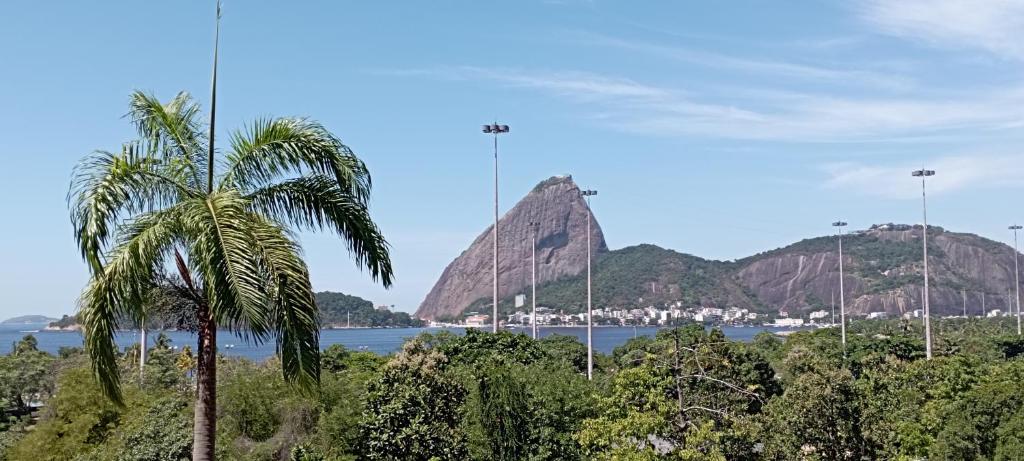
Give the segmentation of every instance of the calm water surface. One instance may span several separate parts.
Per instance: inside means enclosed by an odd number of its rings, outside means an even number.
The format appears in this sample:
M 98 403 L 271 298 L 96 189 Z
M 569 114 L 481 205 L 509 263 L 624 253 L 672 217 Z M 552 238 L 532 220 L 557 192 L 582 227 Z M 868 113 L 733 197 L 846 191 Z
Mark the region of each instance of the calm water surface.
M 424 332 L 451 331 L 456 334 L 464 334 L 465 328 L 354 329 L 321 330 L 321 346 L 326 347 L 335 344 L 341 344 L 347 348 L 367 350 L 380 354 L 389 354 L 397 351 L 405 340 Z M 42 331 L 43 325 L 0 325 L 0 354 L 10 353 L 13 344 L 27 334 L 34 334 L 41 350 L 56 354 L 60 347 L 82 347 L 83 338 L 80 332 L 60 332 Z M 596 351 L 608 353 L 635 336 L 653 336 L 659 329 L 655 327 L 594 327 L 594 346 Z M 221 352 L 230 356 L 240 356 L 260 361 L 275 354 L 275 344 L 254 345 L 246 343 L 228 332 L 223 331 L 218 334 L 218 341 Z M 763 331 L 778 332 L 792 329 L 769 327 L 738 327 L 724 326 L 723 331 L 728 338 L 740 341 L 749 341 L 757 334 Z M 540 332 L 542 337 L 554 334 L 576 336 L 582 342 L 586 342 L 586 329 L 577 327 L 541 327 Z M 194 350 L 196 342 L 196 336 L 186 332 L 166 331 L 174 346 L 190 345 Z M 120 347 L 128 346 L 138 341 L 138 332 L 121 332 L 115 338 Z M 529 328 L 512 328 L 512 331 L 529 334 Z M 157 332 L 150 332 L 147 339 L 151 342 L 157 337 Z

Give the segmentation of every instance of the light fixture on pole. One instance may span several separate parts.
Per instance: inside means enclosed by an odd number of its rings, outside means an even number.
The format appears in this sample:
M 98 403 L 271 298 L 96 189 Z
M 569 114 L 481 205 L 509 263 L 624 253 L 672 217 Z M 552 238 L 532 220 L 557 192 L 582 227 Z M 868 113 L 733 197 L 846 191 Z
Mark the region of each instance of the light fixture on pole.
M 844 281 L 842 242 L 843 231 L 843 227 L 847 226 L 847 223 L 839 220 L 831 225 L 838 228 L 838 245 L 839 269 L 840 273 L 839 277 L 840 297 L 840 311 L 841 333 L 841 340 L 844 356 L 846 352 L 846 333 L 845 310 Z
M 531 248 L 532 252 L 531 263 L 532 295 L 531 293 L 532 309 L 531 319 L 532 321 L 532 335 L 533 339 L 538 339 L 538 334 L 536 292 L 536 272 L 537 268 L 536 261 L 537 234 L 539 230 L 540 222 L 530 222 L 529 227 L 531 231 Z
M 1020 337 L 1022 333 L 1020 299 L 1020 293 L 1019 286 L 1020 288 L 1018 261 L 1018 244 L 1017 231 L 1023 228 L 1021 225 L 1013 225 L 1008 228 L 1013 231 L 1014 237 L 1014 262 L 1015 300 L 1017 311 L 1017 332 Z
M 586 197 L 587 211 L 587 361 L 587 374 L 588 380 L 592 380 L 593 374 L 593 349 L 592 326 L 592 300 L 591 277 L 591 221 L 593 217 L 590 207 L 590 198 L 597 195 L 597 190 L 585 190 L 580 192 L 581 196 Z
M 483 125 L 482 128 L 483 133 L 494 134 L 494 223 L 492 237 L 493 235 L 493 305 L 492 332 L 496 333 L 498 330 L 499 319 L 498 318 L 498 222 L 499 218 L 498 213 L 498 135 L 509 132 L 509 125 L 500 125 L 496 123 L 488 125 Z
M 923 261 L 924 283 L 923 295 L 924 319 L 924 325 L 926 345 L 926 359 L 932 359 L 932 345 L 930 323 L 929 286 L 927 234 L 927 217 L 925 181 L 927 177 L 935 175 L 935 170 L 920 169 L 912 172 L 912 177 L 921 177 L 922 191 L 922 199 L 923 221 L 922 233 L 923 237 Z

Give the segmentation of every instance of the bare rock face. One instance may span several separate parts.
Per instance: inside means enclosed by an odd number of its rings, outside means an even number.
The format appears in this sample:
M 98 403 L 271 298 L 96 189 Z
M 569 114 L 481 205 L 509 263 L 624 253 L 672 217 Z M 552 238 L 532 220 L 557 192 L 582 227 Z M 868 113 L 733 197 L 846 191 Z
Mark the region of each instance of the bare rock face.
M 920 226 L 898 225 L 880 225 L 844 237 L 844 285 L 847 311 L 855 316 L 880 311 L 896 315 L 923 308 L 922 233 Z M 955 315 L 963 313 L 965 304 L 969 315 L 978 315 L 994 309 L 1008 310 L 1012 297 L 1008 294 L 1013 288 L 1013 250 L 1009 246 L 971 234 L 948 232 L 941 228 L 929 226 L 930 307 L 933 315 Z M 745 286 L 765 305 L 778 310 L 804 310 L 813 306 L 823 307 L 830 304 L 834 294 L 837 307 L 839 303 L 839 260 L 835 237 L 819 237 L 743 260 L 734 277 Z
M 533 232 L 528 223 L 539 222 L 536 232 L 537 250 L 537 285 L 578 274 L 586 269 L 587 241 L 587 218 L 591 218 L 591 244 L 594 254 L 606 252 L 607 248 L 600 226 L 588 211 L 587 203 L 580 195 L 580 190 L 570 176 L 556 176 L 541 182 L 498 221 L 498 239 L 499 299 L 527 292 L 531 282 L 531 252 Z M 476 301 L 483 298 L 490 299 L 492 295 L 493 226 L 489 226 L 463 253 L 447 266 L 440 278 L 421 304 L 415 315 L 426 320 L 457 316 Z

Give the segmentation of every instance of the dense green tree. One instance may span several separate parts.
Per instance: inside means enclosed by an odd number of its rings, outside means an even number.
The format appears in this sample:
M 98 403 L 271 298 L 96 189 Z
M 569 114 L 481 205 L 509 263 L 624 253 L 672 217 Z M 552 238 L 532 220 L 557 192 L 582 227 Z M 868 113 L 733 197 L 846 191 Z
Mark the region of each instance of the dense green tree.
M 754 442 L 744 427 L 750 424 L 749 418 L 759 413 L 763 403 L 781 391 L 768 362 L 757 350 L 726 340 L 720 329 L 707 332 L 700 324 L 660 331 L 655 338 L 633 340 L 615 351 L 616 360 L 623 369 L 613 377 L 611 396 L 602 400 L 600 416 L 586 422 L 579 438 L 591 455 L 602 457 L 638 456 L 642 459 L 660 454 L 683 458 L 710 459 L 727 456 L 733 459 L 744 459 L 753 449 Z
M 861 429 L 862 417 L 860 406 L 861 396 L 849 371 L 844 369 L 824 369 L 801 374 L 786 389 L 783 395 L 771 401 L 765 409 L 764 417 L 765 433 L 765 454 L 768 459 L 788 460 L 795 459 L 826 460 L 849 460 L 872 459 L 867 450 Z
M 495 359 L 488 362 L 476 364 L 469 374 L 468 381 L 473 388 L 467 403 L 467 420 L 470 452 L 473 458 L 487 460 L 522 460 L 528 458 L 534 441 L 532 432 L 533 406 L 530 401 L 526 380 L 525 365 Z
M 525 364 L 533 363 L 546 357 L 545 352 L 538 343 L 523 333 L 513 333 L 506 331 L 500 331 L 496 333 L 489 333 L 476 329 L 467 329 L 464 336 L 450 336 L 445 340 L 438 343 L 437 348 L 455 365 L 483 365 L 498 357 L 507 362 Z
M 939 417 L 943 426 L 930 450 L 930 457 L 936 459 L 993 459 L 997 453 L 1006 460 L 1011 447 L 1020 446 L 1021 434 L 1013 431 L 1021 425 L 1020 420 L 1024 406 L 1024 395 L 1021 391 L 1021 384 L 1024 380 L 1024 362 L 1017 360 L 989 367 L 975 385 L 941 409 Z
M 579 341 L 575 336 L 555 334 L 552 334 L 539 340 L 539 345 L 541 349 L 546 355 L 546 360 L 550 360 L 556 363 L 569 365 L 574 370 L 580 373 L 586 373 L 587 369 L 587 352 L 586 345 Z M 600 371 L 601 367 L 595 362 L 596 371 Z
M 321 367 L 323 371 L 335 373 L 346 371 L 361 371 L 366 372 L 377 371 L 387 362 L 386 358 L 369 351 L 352 351 L 339 344 L 333 344 L 321 352 Z
M 573 435 L 579 431 L 584 420 L 597 416 L 597 409 L 595 397 L 599 391 L 592 381 L 587 380 L 586 376 L 577 367 L 569 368 L 560 360 L 535 363 L 523 368 L 520 378 L 527 390 L 531 419 L 530 424 L 532 448 L 529 459 L 534 460 L 567 460 L 584 459 L 582 448 Z
M 52 393 L 54 384 L 52 372 L 54 357 L 47 353 L 38 350 L 36 338 L 32 335 L 28 335 L 13 345 L 11 354 L 5 356 L 0 356 L 0 419 L 4 416 L 5 407 L 10 406 L 16 414 L 21 415 L 26 414 L 31 408 L 31 403 L 44 400 Z
M 462 460 L 467 456 L 465 436 L 461 428 L 466 391 L 454 376 L 447 372 L 448 358 L 438 350 L 427 349 L 422 341 L 415 339 L 404 344 L 402 351 L 385 366 L 379 378 L 369 384 L 366 413 L 361 431 L 363 457 L 373 460 Z
M 145 404 L 135 411 L 130 411 L 121 418 L 117 429 L 92 457 L 98 460 L 135 461 L 182 461 L 190 459 L 192 446 L 191 431 L 191 411 L 184 395 L 176 394 L 154 400 Z
M 65 461 L 80 458 L 88 459 L 87 455 L 102 449 L 118 426 L 126 409 L 142 409 L 140 390 L 135 386 L 126 387 L 124 395 L 126 406 L 118 406 L 109 400 L 105 399 L 97 382 L 91 378 L 87 367 L 76 367 L 66 371 L 58 380 L 54 397 L 49 400 L 38 425 L 14 446 L 9 451 L 8 458 L 15 460 Z

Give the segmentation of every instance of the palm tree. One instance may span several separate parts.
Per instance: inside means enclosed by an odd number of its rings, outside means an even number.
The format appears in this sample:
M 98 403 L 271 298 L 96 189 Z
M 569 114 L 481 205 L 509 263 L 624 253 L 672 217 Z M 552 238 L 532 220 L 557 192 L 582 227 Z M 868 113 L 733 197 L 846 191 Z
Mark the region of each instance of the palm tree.
M 222 160 L 214 161 L 212 111 L 209 135 L 202 131 L 199 105 L 183 92 L 164 105 L 152 95 L 136 92 L 131 97 L 128 115 L 138 132 L 138 139 L 124 145 L 119 153 L 96 151 L 76 166 L 68 198 L 77 243 L 92 275 L 80 301 L 80 316 L 93 371 L 108 398 L 122 403 L 114 334 L 120 318 L 142 318 L 146 295 L 165 269 L 176 270 L 196 310 L 198 330 L 193 460 L 213 460 L 216 423 L 216 340 L 218 329 L 225 329 L 249 342 L 275 341 L 286 380 L 308 389 L 319 383 L 319 338 L 318 315 L 307 270 L 294 232 L 301 230 L 332 230 L 342 237 L 356 263 L 387 287 L 393 278 L 388 245 L 367 209 L 372 184 L 366 165 L 322 125 L 307 119 L 262 119 L 232 134 Z

